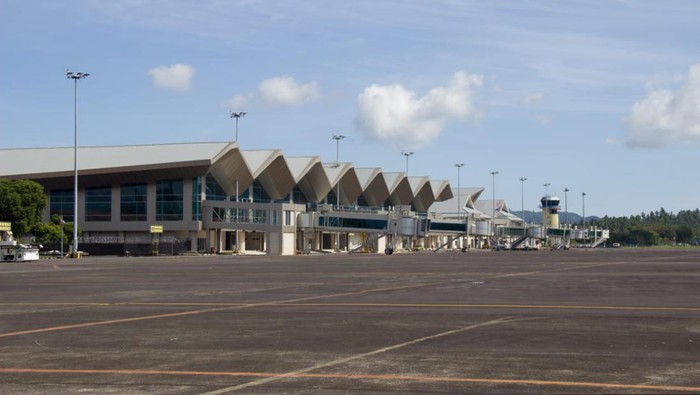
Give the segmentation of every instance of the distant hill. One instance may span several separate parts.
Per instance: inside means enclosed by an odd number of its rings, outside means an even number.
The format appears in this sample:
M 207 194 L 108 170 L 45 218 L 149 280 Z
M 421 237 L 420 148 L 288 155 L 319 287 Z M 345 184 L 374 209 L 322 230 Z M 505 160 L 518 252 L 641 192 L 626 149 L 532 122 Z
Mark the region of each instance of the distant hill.
M 579 214 L 572 212 L 568 212 L 568 214 L 560 210 L 559 215 L 559 220 L 560 224 L 569 223 L 569 224 L 578 225 L 582 223 L 582 218 Z M 524 218 L 528 223 L 541 224 L 542 222 L 542 211 L 530 211 L 526 210 L 524 213 Z M 586 222 L 589 223 L 592 221 L 601 219 L 600 217 L 594 216 L 586 216 Z M 521 210 L 511 210 L 512 214 L 521 217 Z

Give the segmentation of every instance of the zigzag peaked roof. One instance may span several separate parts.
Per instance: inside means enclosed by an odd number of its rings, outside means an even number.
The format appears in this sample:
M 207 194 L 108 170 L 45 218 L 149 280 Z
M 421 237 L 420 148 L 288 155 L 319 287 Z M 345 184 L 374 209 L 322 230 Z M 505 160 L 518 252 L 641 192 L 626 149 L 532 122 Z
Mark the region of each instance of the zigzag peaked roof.
M 362 195 L 369 206 L 382 206 L 389 197 L 390 195 L 385 179 L 382 174 L 381 168 L 356 168 L 355 170 L 363 190 Z
M 323 168 L 320 157 L 315 156 L 313 157 L 290 157 L 286 158 L 289 167 L 298 188 L 304 195 L 308 201 L 317 202 L 322 201 L 331 187 L 330 183 Z
M 481 187 L 473 187 L 469 188 L 463 188 L 461 189 L 463 197 L 464 196 L 466 196 L 474 202 L 478 201 L 482 193 L 484 192 L 485 188 Z
M 411 187 L 405 172 L 390 172 L 388 173 L 383 173 L 388 189 L 390 193 L 389 200 L 392 205 L 410 205 L 414 197 Z
M 425 176 L 413 176 L 408 178 L 414 197 L 412 203 L 417 211 L 427 211 L 430 206 L 435 200 L 435 195 L 431 187 L 429 178 Z
M 519 218 L 513 215 L 512 215 L 504 199 L 495 199 L 495 212 L 497 217 Z M 476 202 L 476 208 L 483 213 L 490 217 L 494 214 L 494 205 L 492 200 L 482 200 Z
M 253 179 L 257 179 L 272 199 L 280 199 L 286 196 L 293 188 L 295 184 L 294 179 L 284 158 L 281 150 L 246 150 L 241 151 L 243 158 L 247 165 Z
M 337 186 L 340 182 L 340 203 L 345 205 L 354 203 L 362 192 L 362 188 L 356 174 L 352 163 L 323 163 L 323 168 L 332 187 L 326 192 L 326 196 L 331 190 L 337 191 Z
M 284 158 L 280 149 L 260 150 L 241 150 L 237 142 L 210 142 L 98 147 L 78 147 L 79 184 L 81 188 L 135 182 L 151 182 L 167 179 L 199 177 L 209 173 L 216 179 L 227 194 L 231 196 L 242 193 L 257 180 L 273 200 L 282 199 L 297 185 L 309 201 L 321 202 L 331 193 L 340 192 L 340 204 L 353 204 L 362 195 L 367 205 L 380 206 L 388 202 L 392 205 L 404 205 L 413 204 L 419 211 L 424 211 L 435 201 L 447 200 L 454 194 L 446 181 L 431 181 L 426 177 L 408 177 L 402 172 L 384 172 L 379 168 L 354 168 L 352 163 L 331 163 L 323 164 L 318 156 Z M 0 177 L 12 179 L 34 179 L 49 189 L 70 188 L 73 174 L 73 147 L 54 148 L 0 149 L 3 164 L 0 168 Z
M 454 196 L 449 184 L 449 181 L 445 180 L 431 180 L 430 182 L 431 188 L 434 193 L 434 201 L 444 201 L 450 199 Z
M 316 156 L 310 156 L 308 157 L 285 157 L 286 162 L 295 181 L 298 182 L 304 177 L 311 171 L 315 164 L 321 164 L 320 157 Z

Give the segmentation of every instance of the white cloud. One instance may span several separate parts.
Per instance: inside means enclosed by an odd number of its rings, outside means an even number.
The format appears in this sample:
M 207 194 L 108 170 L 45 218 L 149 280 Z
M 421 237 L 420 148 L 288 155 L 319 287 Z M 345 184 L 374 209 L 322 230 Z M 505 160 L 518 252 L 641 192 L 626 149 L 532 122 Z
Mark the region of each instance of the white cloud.
M 252 100 L 252 94 L 246 95 L 240 95 L 234 96 L 224 102 L 223 105 L 227 108 L 234 111 L 239 110 L 247 105 Z
M 358 125 L 368 138 L 381 141 L 392 141 L 402 148 L 413 149 L 419 148 L 429 143 L 441 133 L 445 123 L 452 118 L 463 118 L 478 116 L 472 102 L 472 91 L 474 86 L 482 86 L 483 76 L 469 74 L 465 72 L 456 72 L 448 86 L 431 89 L 425 96 L 419 98 L 417 94 L 399 84 L 381 86 L 374 84 L 365 89 L 358 97 L 359 110 L 358 117 Z
M 265 103 L 275 105 L 297 106 L 316 99 L 319 97 L 317 83 L 314 81 L 306 84 L 300 85 L 290 76 L 281 76 L 263 80 L 259 86 L 259 92 L 262 99 Z
M 151 77 L 154 85 L 159 88 L 175 91 L 188 91 L 192 86 L 192 81 L 196 70 L 191 65 L 185 64 L 176 64 L 171 66 L 160 66 L 150 69 L 148 73 Z
M 644 99 L 635 103 L 627 119 L 626 145 L 633 147 L 643 147 L 654 148 L 677 142 L 700 141 L 700 63 L 690 67 L 685 85 L 674 91 L 666 89 L 653 91 Z

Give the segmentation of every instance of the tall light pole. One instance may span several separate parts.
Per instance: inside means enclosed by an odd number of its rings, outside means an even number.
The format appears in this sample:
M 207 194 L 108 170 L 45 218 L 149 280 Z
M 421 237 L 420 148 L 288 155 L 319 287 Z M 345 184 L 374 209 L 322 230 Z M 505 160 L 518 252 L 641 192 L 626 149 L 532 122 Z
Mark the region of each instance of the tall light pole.
M 582 207 L 583 215 L 582 222 L 584 231 L 586 226 L 585 220 L 586 222 L 585 211 L 585 199 L 586 193 L 584 192 L 582 192 Z
M 565 195 L 565 224 L 568 224 L 568 192 L 571 190 L 567 188 L 564 189 Z
M 63 250 L 64 252 L 64 226 L 65 222 L 63 219 L 63 215 L 61 215 L 60 222 L 60 229 L 61 233 L 60 246 L 61 259 L 65 258 L 64 257 Z
M 235 140 L 237 143 L 238 139 L 238 127 L 239 119 L 243 117 L 248 113 L 244 112 L 233 112 L 233 110 L 230 114 L 230 118 L 235 118 L 235 123 L 236 127 L 235 132 Z
M 413 156 L 414 152 L 407 151 L 403 151 L 400 153 L 406 157 L 406 161 L 405 170 L 406 176 L 408 176 L 408 159 L 412 154 Z
M 548 183 L 546 183 L 544 184 L 545 190 L 545 198 L 549 197 L 548 196 L 548 187 L 552 184 Z
M 520 178 L 521 184 L 521 216 L 525 225 L 526 221 L 527 222 L 525 219 L 524 212 L 524 183 L 527 179 L 526 177 L 522 177 Z
M 496 230 L 495 223 L 495 213 L 496 209 L 495 198 L 495 176 L 500 173 L 497 171 L 493 171 L 490 173 L 492 176 L 492 238 L 493 236 L 492 244 L 495 243 Z
M 78 143 L 77 122 L 77 84 L 78 80 L 87 78 L 90 74 L 81 72 L 74 73 L 70 70 L 66 70 L 66 78 L 74 80 L 74 204 L 73 233 L 73 253 L 74 257 L 77 257 L 78 247 L 78 239 L 77 235 L 78 227 L 78 176 L 77 147 Z
M 336 166 L 340 168 L 339 155 L 339 142 L 347 137 L 339 134 L 336 134 L 331 137 L 336 141 Z M 336 198 L 336 204 L 339 210 L 340 206 L 340 179 L 338 179 L 337 187 L 336 192 L 337 197 Z M 336 247 L 337 251 L 340 251 L 340 234 L 339 230 L 336 234 Z
M 339 144 L 340 140 L 342 140 L 346 138 L 346 136 L 337 134 L 339 135 L 334 135 L 333 134 L 332 139 L 336 140 L 336 166 L 340 167 L 339 156 Z M 337 189 L 337 196 L 336 203 L 339 207 L 340 205 L 340 180 L 338 180 Z
M 239 119 L 245 116 L 248 113 L 240 111 L 238 112 L 230 111 L 230 118 L 235 118 L 235 142 L 239 142 L 238 141 Z M 239 197 L 240 193 L 239 188 L 239 180 L 237 177 L 235 180 L 235 184 L 236 202 L 239 202 Z M 240 236 L 238 228 L 235 232 L 235 236 L 236 240 L 235 244 L 237 251 L 240 244 Z
M 460 196 L 461 188 L 461 181 L 460 170 L 464 165 L 464 163 L 456 163 L 454 166 L 457 168 L 458 176 L 457 200 L 457 208 L 458 220 L 462 221 L 461 220 L 461 199 L 460 201 L 461 195 Z

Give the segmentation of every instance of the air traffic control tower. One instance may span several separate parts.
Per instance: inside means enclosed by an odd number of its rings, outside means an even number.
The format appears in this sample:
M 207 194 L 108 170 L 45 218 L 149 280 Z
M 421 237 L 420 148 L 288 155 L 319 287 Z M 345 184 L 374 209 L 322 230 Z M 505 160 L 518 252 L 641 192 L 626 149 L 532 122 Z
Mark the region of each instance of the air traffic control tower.
M 559 206 L 560 200 L 557 196 L 553 195 L 548 195 L 541 198 L 542 218 L 542 222 L 545 228 L 559 228 L 559 217 L 558 212 L 560 208 Z

